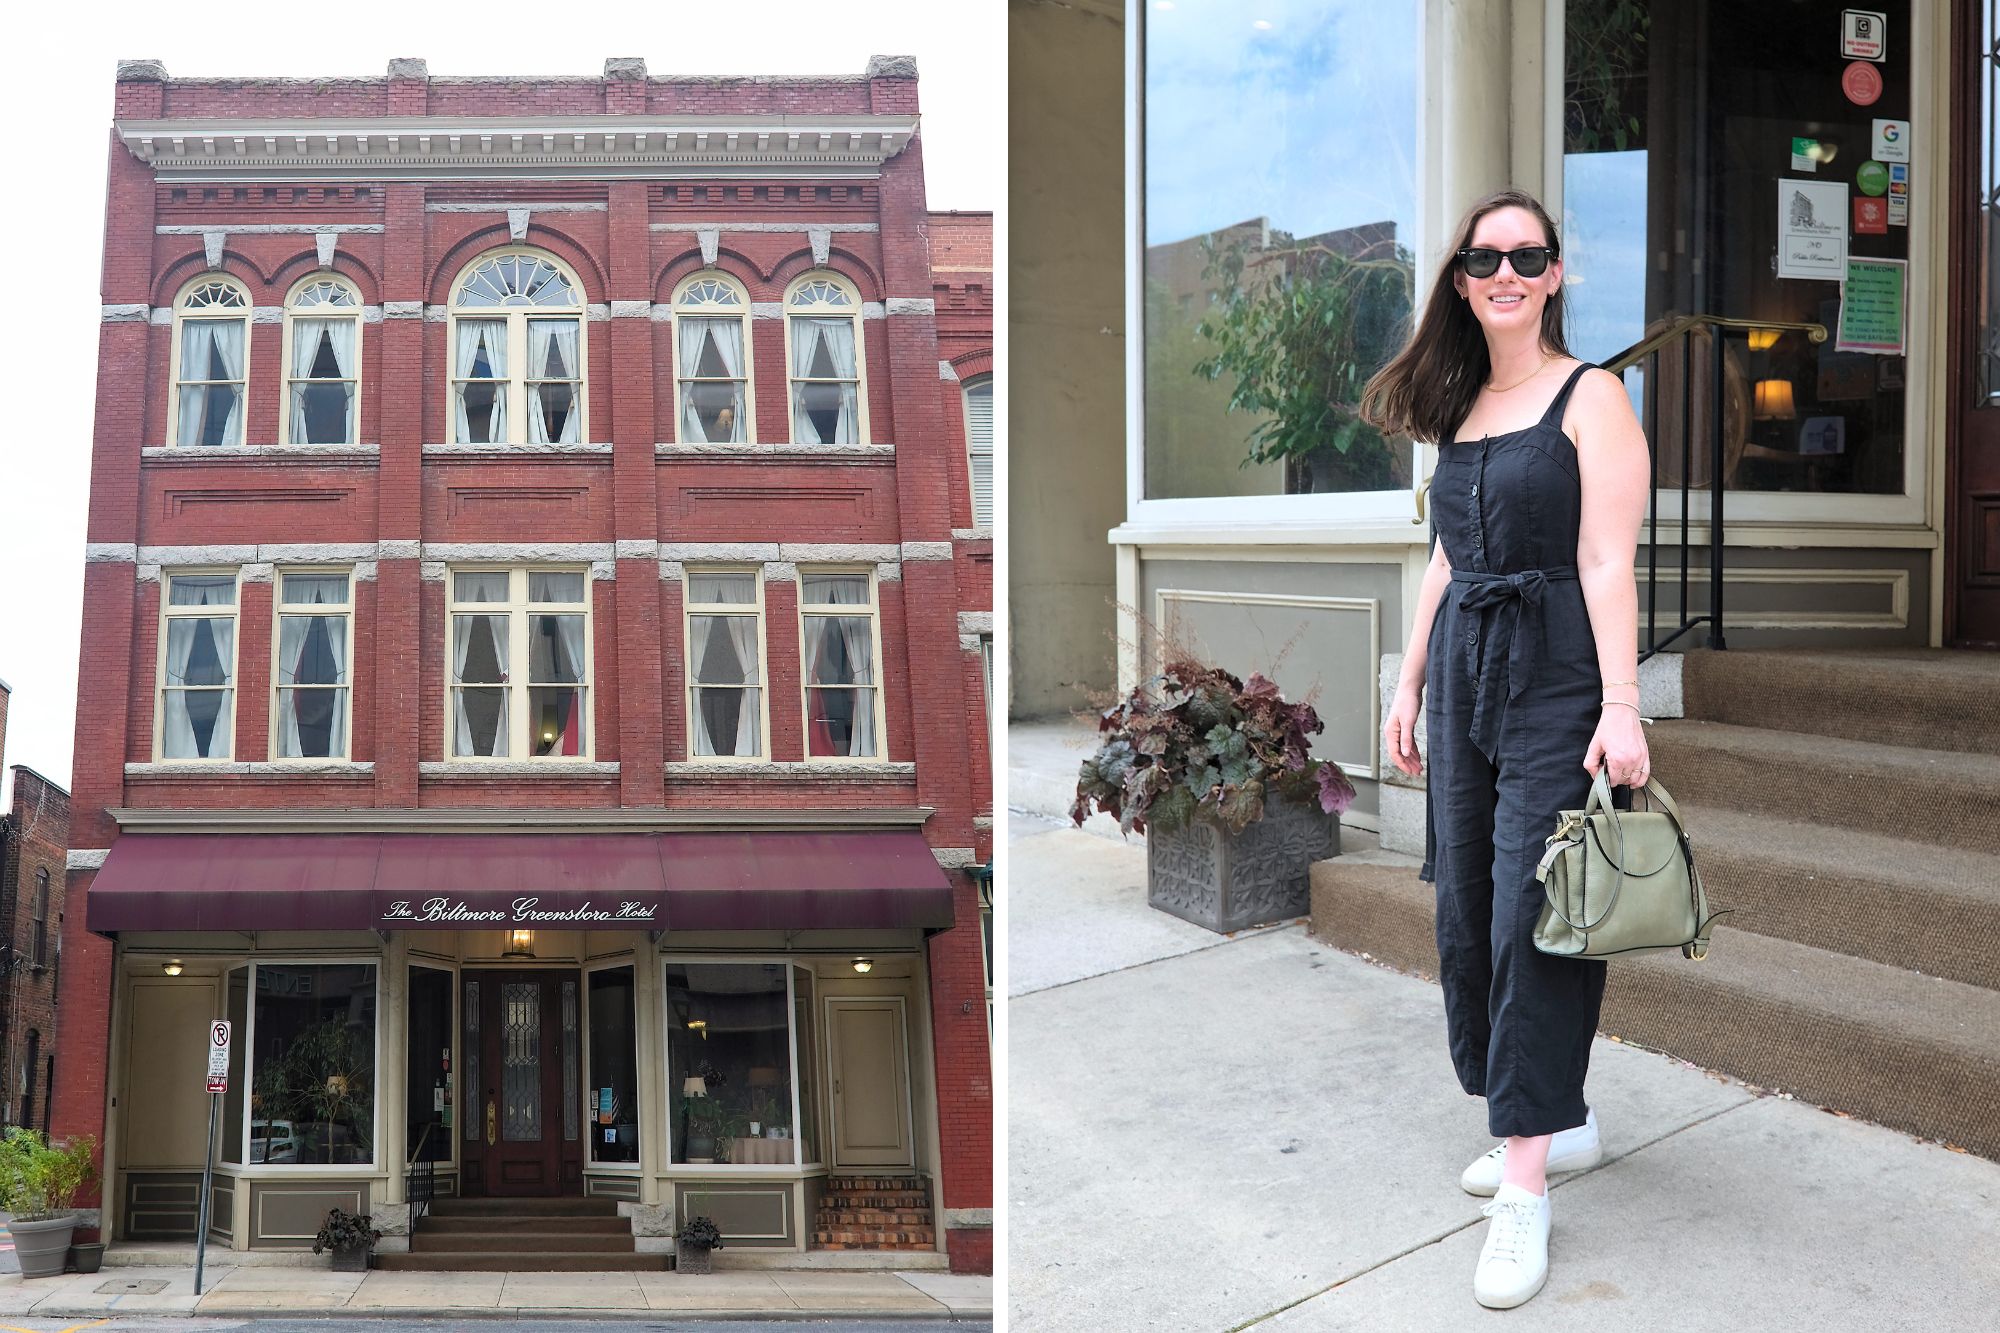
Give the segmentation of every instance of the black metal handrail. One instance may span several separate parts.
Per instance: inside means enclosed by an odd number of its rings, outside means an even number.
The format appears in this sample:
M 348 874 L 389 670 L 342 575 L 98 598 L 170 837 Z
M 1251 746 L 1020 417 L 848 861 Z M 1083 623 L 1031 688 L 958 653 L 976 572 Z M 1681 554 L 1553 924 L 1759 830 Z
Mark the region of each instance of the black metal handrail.
M 409 1225 L 413 1228 L 420 1219 L 428 1204 L 435 1196 L 435 1161 L 423 1155 L 437 1121 L 426 1122 L 406 1167 L 406 1201 L 412 1208 Z

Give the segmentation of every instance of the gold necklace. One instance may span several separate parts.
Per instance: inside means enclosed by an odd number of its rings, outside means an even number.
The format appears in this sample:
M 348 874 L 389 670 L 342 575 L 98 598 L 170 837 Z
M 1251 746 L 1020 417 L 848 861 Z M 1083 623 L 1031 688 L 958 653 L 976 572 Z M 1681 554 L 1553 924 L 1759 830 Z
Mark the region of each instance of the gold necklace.
M 1544 355 L 1535 370 L 1503 389 L 1494 387 L 1490 382 L 1487 386 L 1488 390 L 1497 394 L 1508 392 L 1538 375 L 1553 359 Z

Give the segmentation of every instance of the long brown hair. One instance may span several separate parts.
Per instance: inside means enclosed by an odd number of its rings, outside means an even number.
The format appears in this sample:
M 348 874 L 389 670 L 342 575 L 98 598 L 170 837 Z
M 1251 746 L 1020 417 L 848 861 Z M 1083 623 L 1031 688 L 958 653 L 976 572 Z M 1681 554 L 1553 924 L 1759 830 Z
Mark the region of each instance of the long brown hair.
M 1467 416 L 1492 370 L 1485 334 L 1467 301 L 1460 298 L 1453 281 L 1457 250 L 1469 245 L 1479 219 L 1504 206 L 1525 209 L 1540 221 L 1549 247 L 1562 254 L 1557 228 L 1539 201 L 1526 192 L 1510 189 L 1491 194 L 1475 203 L 1465 214 L 1439 268 L 1421 320 L 1404 349 L 1369 380 L 1360 398 L 1359 415 L 1386 435 L 1406 435 L 1422 441 L 1444 442 Z M 1567 357 L 1564 293 L 1559 286 L 1545 300 L 1539 337 L 1544 351 Z

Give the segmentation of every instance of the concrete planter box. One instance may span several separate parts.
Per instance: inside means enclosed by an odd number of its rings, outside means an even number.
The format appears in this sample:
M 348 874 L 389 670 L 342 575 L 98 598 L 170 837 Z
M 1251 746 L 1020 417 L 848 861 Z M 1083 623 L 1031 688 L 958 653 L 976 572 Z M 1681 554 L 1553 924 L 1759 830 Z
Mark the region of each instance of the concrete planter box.
M 690 1245 L 684 1242 L 677 1242 L 676 1271 L 683 1274 L 698 1275 L 711 1273 L 711 1247 Z
M 26 1279 L 60 1276 L 65 1270 L 76 1221 L 72 1213 L 58 1218 L 41 1220 L 12 1220 L 7 1225 L 13 1239 L 22 1277 Z
M 1171 833 L 1148 827 L 1149 905 L 1221 933 L 1298 917 L 1309 913 L 1309 868 L 1313 862 L 1339 855 L 1339 819 L 1321 812 L 1316 804 L 1300 804 L 1269 796 L 1263 818 L 1236 835 L 1204 816 Z

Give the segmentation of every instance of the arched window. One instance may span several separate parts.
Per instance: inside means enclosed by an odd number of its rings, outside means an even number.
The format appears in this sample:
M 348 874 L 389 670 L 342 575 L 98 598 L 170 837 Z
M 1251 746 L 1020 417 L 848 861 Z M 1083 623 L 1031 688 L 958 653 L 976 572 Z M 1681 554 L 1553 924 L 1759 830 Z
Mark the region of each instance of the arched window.
M 207 274 L 186 287 L 174 304 L 173 373 L 175 389 L 173 438 L 181 447 L 240 446 L 243 442 L 243 410 L 248 348 L 247 327 L 251 313 L 250 298 L 241 284 L 230 278 Z
M 743 290 L 732 278 L 706 271 L 682 283 L 673 301 L 676 386 L 679 415 L 678 437 L 681 443 L 740 442 L 755 438 L 750 422 L 753 400 L 750 390 L 746 317 L 750 306 Z
M 993 522 L 993 377 L 989 373 L 968 379 L 962 383 L 968 456 L 972 514 L 975 527 L 990 527 Z
M 788 354 L 792 412 L 792 442 L 806 444 L 850 444 L 867 442 L 866 400 L 861 390 L 864 369 L 860 333 L 860 302 L 854 288 L 843 279 L 828 273 L 812 273 L 797 281 L 788 292 L 785 307 L 788 329 Z
M 356 442 L 361 309 L 358 292 L 343 279 L 317 275 L 296 286 L 287 303 L 285 338 L 287 401 L 281 424 L 283 444 L 352 444 Z
M 451 304 L 452 412 L 454 442 L 482 444 L 580 443 L 586 411 L 582 298 L 579 284 L 551 258 L 530 252 L 506 251 L 479 259 L 456 283 Z

